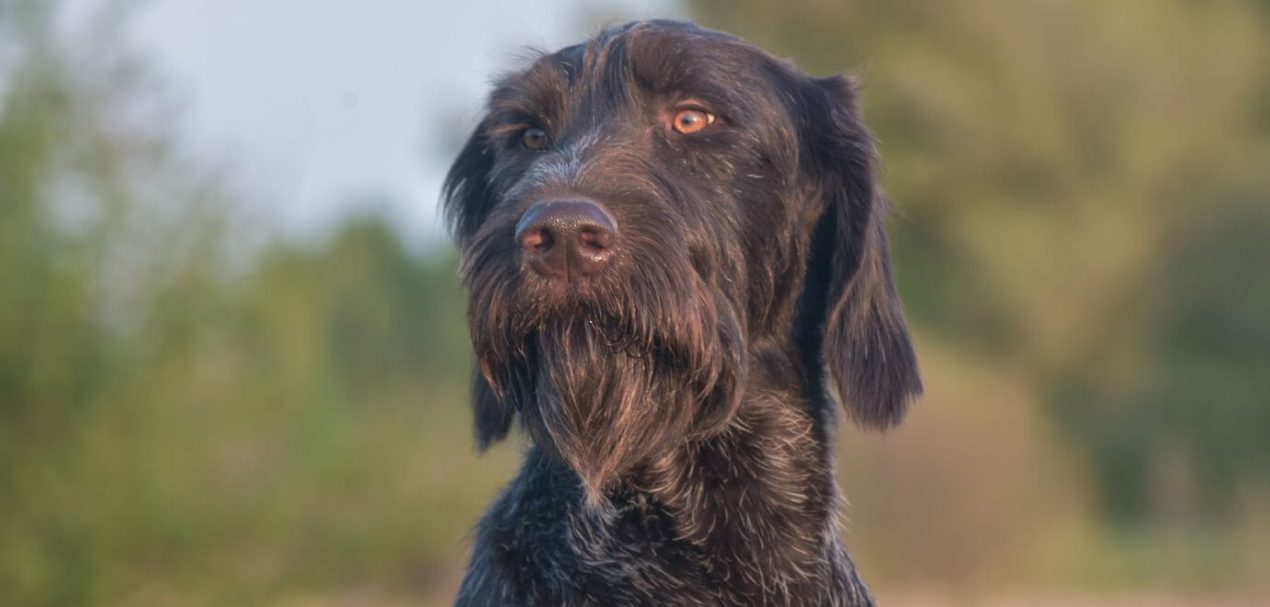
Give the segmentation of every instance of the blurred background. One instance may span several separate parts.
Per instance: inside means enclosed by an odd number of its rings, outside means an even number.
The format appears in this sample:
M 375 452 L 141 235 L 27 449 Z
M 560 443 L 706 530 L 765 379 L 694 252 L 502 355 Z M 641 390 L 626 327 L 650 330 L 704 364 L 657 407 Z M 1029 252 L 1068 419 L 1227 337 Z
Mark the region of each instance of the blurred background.
M 928 392 L 900 429 L 881 435 L 843 427 L 840 450 L 849 546 L 883 605 L 1265 605 L 1270 596 L 1270 2 L 1247 0 L 724 1 L 407 2 L 0 0 L 0 605 L 447 605 L 457 587 L 472 524 L 516 467 L 524 441 L 512 440 L 478 457 L 470 437 L 465 384 L 471 358 L 454 254 L 435 213 L 439 184 L 453 152 L 476 120 L 488 80 L 530 56 L 525 47 L 554 49 L 623 19 L 669 15 L 735 33 L 822 76 L 848 70 L 860 78 L 867 120 L 881 141 L 901 290 L 916 334 Z

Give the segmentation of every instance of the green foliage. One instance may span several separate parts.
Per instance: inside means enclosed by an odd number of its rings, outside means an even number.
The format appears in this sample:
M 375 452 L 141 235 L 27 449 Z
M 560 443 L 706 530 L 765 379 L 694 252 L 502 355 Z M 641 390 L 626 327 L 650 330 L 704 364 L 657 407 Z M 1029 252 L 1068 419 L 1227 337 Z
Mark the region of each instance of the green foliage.
M 232 204 L 213 178 L 183 162 L 165 136 L 125 122 L 149 91 L 144 73 L 123 59 L 94 60 L 63 50 L 42 12 L 34 9 L 19 24 L 24 38 L 18 70 L 0 91 L 0 447 L 0 605 L 164 604 L 257 604 L 293 595 L 354 588 L 405 587 L 448 570 L 461 539 L 512 463 L 514 450 L 474 462 L 463 403 L 471 364 L 454 259 L 410 254 L 381 218 L 352 219 L 327 240 L 305 246 L 283 243 L 256 251 L 245 265 L 231 261 L 246 237 L 231 221 Z

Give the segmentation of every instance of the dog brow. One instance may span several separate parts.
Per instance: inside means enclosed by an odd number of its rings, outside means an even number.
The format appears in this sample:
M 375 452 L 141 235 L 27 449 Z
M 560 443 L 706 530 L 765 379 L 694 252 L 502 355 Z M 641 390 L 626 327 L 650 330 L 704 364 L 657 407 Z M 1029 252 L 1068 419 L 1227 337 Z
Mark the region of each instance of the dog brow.
M 499 83 L 490 99 L 488 108 L 495 127 L 486 132 L 507 132 L 505 126 L 523 128 L 529 123 L 540 123 L 544 126 L 549 126 L 552 119 L 558 117 L 563 108 L 570 86 L 567 68 L 554 57 L 546 55 L 525 71 L 505 78 Z

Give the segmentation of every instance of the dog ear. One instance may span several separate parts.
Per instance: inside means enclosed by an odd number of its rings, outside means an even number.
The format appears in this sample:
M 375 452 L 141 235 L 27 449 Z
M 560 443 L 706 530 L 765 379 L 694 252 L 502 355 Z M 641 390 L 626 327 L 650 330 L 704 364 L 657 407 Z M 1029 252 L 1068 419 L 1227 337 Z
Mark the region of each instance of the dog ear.
M 809 354 L 827 370 L 849 415 L 861 426 L 882 429 L 898 424 L 911 401 L 922 392 L 916 360 L 894 284 L 884 224 L 887 204 L 875 180 L 876 154 L 872 139 L 861 120 L 851 82 L 841 76 L 812 80 L 803 114 L 805 170 L 811 176 L 824 206 L 813 235 L 798 329 L 801 344 L 817 349 Z
M 507 406 L 495 393 L 479 370 L 474 370 L 472 384 L 472 405 L 474 420 L 474 429 L 478 450 L 484 451 L 492 444 L 501 440 L 508 434 L 514 415 L 512 408 Z
M 484 121 L 469 137 L 450 168 L 442 186 L 442 195 L 444 211 L 454 237 L 461 248 L 471 239 L 494 205 L 495 199 L 492 190 L 491 174 L 493 169 L 494 155 L 486 136 Z
M 449 170 L 443 185 L 444 210 L 454 236 L 460 248 L 464 249 L 494 205 L 491 178 L 493 155 L 481 124 L 468 139 Z M 504 438 L 508 432 L 514 416 L 512 408 L 502 401 L 477 369 L 473 374 L 471 394 L 475 436 L 478 448 L 483 451 L 492 444 Z

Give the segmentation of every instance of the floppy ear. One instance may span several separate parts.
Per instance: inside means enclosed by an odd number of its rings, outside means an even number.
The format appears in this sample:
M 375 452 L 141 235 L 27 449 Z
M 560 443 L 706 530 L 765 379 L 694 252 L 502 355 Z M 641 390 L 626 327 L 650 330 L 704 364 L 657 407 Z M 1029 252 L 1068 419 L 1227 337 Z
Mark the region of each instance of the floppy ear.
M 496 202 L 492 190 L 491 175 L 493 167 L 493 152 L 484 133 L 485 129 L 483 121 L 465 143 L 448 172 L 442 187 L 443 208 L 452 233 L 461 249 L 467 244 Z
M 494 205 L 491 180 L 493 155 L 483 134 L 483 127 L 478 127 L 465 144 L 450 169 L 443 185 L 443 201 L 445 213 L 460 249 L 464 249 Z M 479 450 L 484 450 L 492 444 L 504 438 L 508 432 L 514 415 L 513 409 L 500 399 L 477 369 L 473 374 L 471 394 L 475 436 Z
M 884 429 L 900 422 L 910 402 L 922 391 L 917 365 L 893 279 L 884 225 L 887 205 L 875 180 L 876 154 L 871 136 L 860 119 L 851 82 L 842 77 L 811 80 L 804 110 L 804 167 L 824 205 L 813 236 L 798 330 L 802 343 L 819 345 L 819 352 L 813 352 L 828 372 L 849 415 L 861 426 Z
M 514 414 L 513 409 L 505 404 L 495 393 L 479 370 L 474 370 L 472 384 L 472 406 L 474 418 L 474 429 L 478 450 L 483 451 L 493 444 L 505 438 L 510 428 Z

